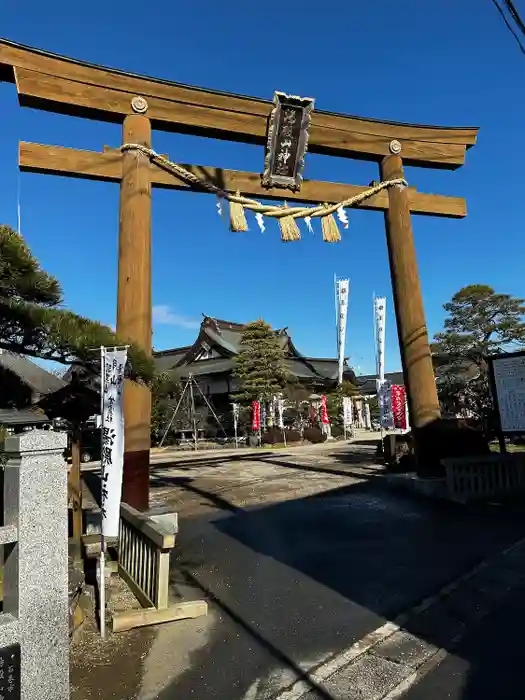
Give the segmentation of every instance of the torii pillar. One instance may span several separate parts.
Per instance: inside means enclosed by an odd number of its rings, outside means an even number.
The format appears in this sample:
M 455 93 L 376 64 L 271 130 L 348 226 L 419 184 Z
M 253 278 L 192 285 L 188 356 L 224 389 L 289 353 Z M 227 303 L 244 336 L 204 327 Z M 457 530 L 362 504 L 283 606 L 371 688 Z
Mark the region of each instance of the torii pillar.
M 117 335 L 138 345 L 149 355 L 152 350 L 152 275 L 151 252 L 151 180 L 150 163 L 147 156 L 134 150 L 122 153 L 122 175 L 120 189 L 118 278 L 117 321 Z M 125 444 L 122 500 L 138 510 L 145 511 L 149 506 L 151 395 L 147 386 L 126 380 L 124 390 Z M 137 113 L 126 116 L 123 125 L 123 143 L 132 143 L 151 148 L 151 123 L 146 115 L 147 101 L 140 97 L 132 99 L 132 107 Z
M 408 197 L 408 189 L 401 184 L 388 188 L 389 206 L 385 213 L 387 243 L 401 358 L 411 422 L 416 440 L 416 447 L 421 455 L 421 430 L 440 420 L 441 416 L 429 342 L 417 264 Z M 381 164 L 381 177 L 383 181 L 404 177 L 403 164 L 399 152 L 402 146 L 394 140 L 391 144 L 391 155 L 386 156 Z

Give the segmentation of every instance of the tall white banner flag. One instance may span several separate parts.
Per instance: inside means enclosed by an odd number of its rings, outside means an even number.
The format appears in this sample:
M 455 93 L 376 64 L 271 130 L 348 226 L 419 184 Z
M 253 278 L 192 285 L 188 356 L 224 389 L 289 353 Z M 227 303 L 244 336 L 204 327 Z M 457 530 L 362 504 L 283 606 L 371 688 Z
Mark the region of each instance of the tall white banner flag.
M 374 297 L 374 326 L 376 346 L 377 393 L 380 412 L 380 420 L 382 428 L 386 430 L 391 430 L 394 426 L 391 396 L 391 387 L 388 381 L 385 380 L 385 338 L 386 316 L 386 297 Z
M 374 302 L 375 338 L 376 340 L 376 369 L 378 381 L 382 383 L 385 378 L 385 366 L 384 362 L 385 344 L 386 305 L 386 298 L 382 297 L 375 297 Z
M 349 279 L 340 279 L 336 281 L 337 322 L 338 356 L 338 383 L 341 384 L 343 379 L 346 331 L 349 293 Z
M 343 399 L 343 421 L 345 427 L 351 427 L 353 424 L 353 406 L 351 397 L 345 396 Z
M 284 401 L 283 397 L 279 394 L 276 401 L 277 415 L 277 425 L 280 429 L 284 429 Z
M 120 509 L 123 473 L 124 439 L 123 387 L 127 353 L 127 349 L 111 350 L 102 347 L 101 354 L 101 400 L 102 412 L 101 445 L 102 495 L 101 501 L 102 521 L 102 533 L 104 537 L 111 538 L 118 537 L 119 531 Z

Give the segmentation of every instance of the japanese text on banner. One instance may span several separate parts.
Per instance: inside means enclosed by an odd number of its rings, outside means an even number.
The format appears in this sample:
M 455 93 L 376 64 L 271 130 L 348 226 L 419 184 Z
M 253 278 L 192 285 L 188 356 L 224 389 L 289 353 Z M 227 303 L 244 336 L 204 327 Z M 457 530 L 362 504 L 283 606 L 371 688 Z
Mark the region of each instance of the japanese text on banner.
M 123 468 L 124 440 L 123 386 L 127 354 L 127 349 L 117 350 L 102 349 L 102 367 L 101 378 L 102 400 L 101 455 L 102 487 L 101 509 L 102 513 L 102 532 L 105 537 L 118 537 Z
M 336 297 L 337 295 L 337 330 L 338 336 L 337 340 L 338 344 L 338 383 L 341 384 L 343 379 L 344 365 L 345 342 L 346 334 L 348 306 L 349 294 L 349 279 L 339 279 L 336 284 L 337 288 Z
M 345 426 L 349 427 L 353 425 L 353 408 L 352 399 L 346 395 L 343 399 L 343 421 Z
M 397 429 L 407 430 L 407 424 L 406 399 L 405 386 L 393 385 L 392 388 L 392 408 L 394 423 L 394 427 Z
M 394 427 L 394 421 L 392 409 L 392 388 L 390 383 L 386 379 L 381 383 L 378 379 L 377 384 L 377 391 L 380 414 L 380 419 L 381 427 L 385 430 L 392 430 Z
M 252 430 L 256 432 L 260 430 L 261 426 L 261 418 L 260 403 L 257 401 L 252 401 Z
M 385 378 L 385 365 L 384 361 L 385 345 L 386 302 L 386 297 L 376 297 L 374 300 L 374 317 L 375 325 L 376 347 L 376 368 L 378 381 L 382 383 Z

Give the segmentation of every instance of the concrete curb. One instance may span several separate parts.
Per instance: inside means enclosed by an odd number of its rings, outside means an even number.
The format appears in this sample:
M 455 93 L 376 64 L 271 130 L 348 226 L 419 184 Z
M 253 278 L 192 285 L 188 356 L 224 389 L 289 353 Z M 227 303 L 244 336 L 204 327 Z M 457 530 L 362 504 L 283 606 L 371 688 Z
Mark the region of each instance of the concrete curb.
M 465 574 L 443 587 L 440 591 L 359 640 L 350 647 L 310 671 L 308 681 L 298 680 L 274 695 L 275 700 L 319 700 L 331 697 L 349 700 L 366 697 L 390 700 L 401 697 L 411 687 L 439 664 L 473 626 L 500 606 L 509 593 L 525 583 L 525 538 L 481 562 Z

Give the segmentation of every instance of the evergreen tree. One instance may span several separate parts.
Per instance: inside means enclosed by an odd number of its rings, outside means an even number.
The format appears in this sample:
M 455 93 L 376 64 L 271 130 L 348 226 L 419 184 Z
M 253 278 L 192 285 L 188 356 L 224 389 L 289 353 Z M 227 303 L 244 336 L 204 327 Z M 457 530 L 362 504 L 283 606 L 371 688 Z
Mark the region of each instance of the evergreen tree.
M 173 416 L 173 412 L 177 405 L 181 396 L 183 389 L 179 378 L 166 373 L 159 373 L 153 379 L 151 384 L 152 400 L 151 429 L 152 444 L 157 445 L 162 438 Z M 175 429 L 172 424 L 172 431 Z
M 470 285 L 459 290 L 443 308 L 449 313 L 444 324 L 444 331 L 435 336 L 432 348 L 435 363 L 440 374 L 439 391 L 441 402 L 448 411 L 488 419 L 492 410 L 492 403 L 488 382 L 486 357 L 501 352 L 517 350 L 525 347 L 525 324 L 522 319 L 525 314 L 525 300 L 496 292 L 488 285 Z
M 343 429 L 343 401 L 344 397 L 355 397 L 360 396 L 359 388 L 349 381 L 343 381 L 341 385 L 339 385 L 331 392 L 327 396 L 327 410 L 332 428 L 335 426 L 341 433 Z
M 284 350 L 280 344 L 278 336 L 273 332 L 270 325 L 260 319 L 246 325 L 241 340 L 241 350 L 235 359 L 234 376 L 240 381 L 240 391 L 235 395 L 234 400 L 242 404 L 246 405 L 255 400 L 269 401 L 274 396 L 283 392 L 287 382 L 287 376 Z
M 0 348 L 17 353 L 67 364 L 75 364 L 98 371 L 99 357 L 93 349 L 102 345 L 113 346 L 125 343 L 125 339 L 119 339 L 109 327 L 82 317 L 62 308 L 62 292 L 58 281 L 42 269 L 22 237 L 8 226 L 0 225 Z M 129 352 L 131 375 L 150 380 L 153 372 L 152 360 L 139 348 L 131 345 Z

